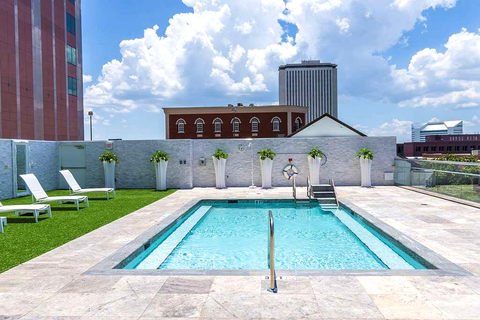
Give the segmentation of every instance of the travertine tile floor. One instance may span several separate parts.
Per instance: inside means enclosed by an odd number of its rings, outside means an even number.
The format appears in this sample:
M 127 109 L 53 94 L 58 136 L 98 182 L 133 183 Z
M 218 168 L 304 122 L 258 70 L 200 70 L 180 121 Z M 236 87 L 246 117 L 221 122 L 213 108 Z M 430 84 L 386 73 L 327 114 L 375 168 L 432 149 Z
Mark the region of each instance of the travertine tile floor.
M 266 293 L 267 284 L 261 277 L 221 276 L 210 277 L 196 276 L 189 277 L 139 276 L 94 276 L 82 274 L 96 264 L 192 199 L 209 198 L 291 198 L 291 188 L 279 188 L 268 190 L 237 188 L 222 190 L 203 188 L 179 191 L 168 197 L 0 275 L 0 319 L 165 319 L 169 318 L 250 319 L 305 318 L 318 319 L 480 319 L 480 231 L 480 210 L 395 187 L 379 187 L 368 189 L 353 187 L 338 187 L 339 196 L 348 200 L 477 276 L 459 277 L 347 276 L 301 277 L 278 281 L 279 294 Z M 305 194 L 305 189 L 299 188 L 299 194 Z

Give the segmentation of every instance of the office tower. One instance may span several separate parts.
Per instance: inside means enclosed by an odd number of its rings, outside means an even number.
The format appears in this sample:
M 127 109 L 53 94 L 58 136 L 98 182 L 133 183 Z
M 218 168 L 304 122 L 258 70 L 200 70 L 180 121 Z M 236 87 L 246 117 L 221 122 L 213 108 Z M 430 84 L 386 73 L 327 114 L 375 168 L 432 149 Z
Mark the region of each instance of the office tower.
M 328 113 L 334 117 L 338 117 L 337 80 L 337 65 L 329 63 L 321 63 L 317 60 L 302 61 L 300 64 L 290 64 L 279 66 L 279 105 L 285 105 L 304 106 L 308 107 L 307 118 L 307 123 L 311 122 L 325 113 Z
M 47 140 L 84 140 L 83 113 L 82 48 L 81 25 L 81 0 L 0 0 L 0 138 Z

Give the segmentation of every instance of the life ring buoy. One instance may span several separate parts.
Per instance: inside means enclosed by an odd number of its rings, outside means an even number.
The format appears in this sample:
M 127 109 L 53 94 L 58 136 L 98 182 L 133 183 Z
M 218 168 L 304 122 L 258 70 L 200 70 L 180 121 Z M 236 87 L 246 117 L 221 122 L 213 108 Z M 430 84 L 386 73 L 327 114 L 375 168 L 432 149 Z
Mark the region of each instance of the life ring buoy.
M 292 164 L 288 164 L 283 170 L 283 174 L 284 176 L 287 180 L 291 180 L 294 176 L 298 175 L 298 169 Z

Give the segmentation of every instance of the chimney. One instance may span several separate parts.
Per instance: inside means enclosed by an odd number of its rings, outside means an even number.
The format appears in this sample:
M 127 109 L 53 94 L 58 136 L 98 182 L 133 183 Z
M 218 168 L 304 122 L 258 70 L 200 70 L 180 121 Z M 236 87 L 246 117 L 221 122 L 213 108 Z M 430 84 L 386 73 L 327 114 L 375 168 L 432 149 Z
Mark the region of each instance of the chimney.
M 241 102 L 237 103 L 237 105 L 238 107 L 243 106 L 243 103 L 239 103 Z

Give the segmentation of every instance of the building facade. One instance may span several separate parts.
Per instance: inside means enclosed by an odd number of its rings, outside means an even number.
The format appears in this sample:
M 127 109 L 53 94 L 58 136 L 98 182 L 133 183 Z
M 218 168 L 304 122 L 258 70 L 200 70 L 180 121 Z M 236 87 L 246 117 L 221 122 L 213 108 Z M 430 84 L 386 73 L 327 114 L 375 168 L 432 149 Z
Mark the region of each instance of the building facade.
M 463 134 L 463 121 L 438 121 L 436 122 L 431 122 L 415 124 L 412 125 L 412 142 L 425 142 L 428 136 L 445 135 L 459 135 Z
M 293 64 L 281 65 L 279 68 L 279 101 L 280 105 L 285 105 L 304 106 L 308 107 L 307 118 L 307 124 L 326 113 L 338 118 L 337 70 L 337 65 L 329 63 L 321 63 L 317 60 L 308 60 L 298 64 Z
M 83 110 L 82 51 L 81 18 L 81 0 L 0 0 L 0 138 L 44 140 L 84 140 Z
M 239 106 L 217 107 L 163 108 L 165 115 L 165 121 L 166 139 L 211 139 L 246 138 L 264 138 L 285 137 L 305 126 L 307 107 L 283 106 L 285 105 L 271 106 L 249 106 L 237 105 Z
M 480 150 L 480 134 L 463 134 L 461 135 L 443 135 L 427 136 L 425 142 L 416 142 L 400 144 L 397 145 L 397 154 L 406 157 L 423 157 L 430 158 L 445 154 L 452 154 L 467 155 L 472 154 L 472 151 L 476 150 Z

